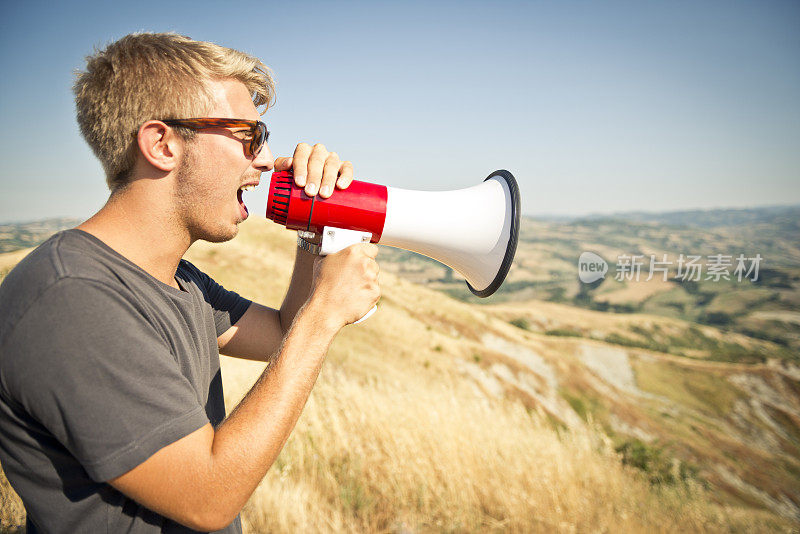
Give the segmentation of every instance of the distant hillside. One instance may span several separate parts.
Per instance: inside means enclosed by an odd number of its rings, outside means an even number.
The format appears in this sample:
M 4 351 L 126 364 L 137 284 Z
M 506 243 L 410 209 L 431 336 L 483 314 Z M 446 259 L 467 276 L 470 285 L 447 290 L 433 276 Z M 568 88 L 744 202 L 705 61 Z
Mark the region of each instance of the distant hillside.
M 5 252 L 10 252 L 25 248 L 33 247 L 39 244 L 52 234 L 58 231 L 76 226 L 81 223 L 81 219 L 69 218 L 54 218 L 45 220 L 17 223 L 8 223 L 0 224 L 0 253 Z
M 455 300 L 433 289 L 446 282 L 411 283 L 384 267 L 382 297 L 377 314 L 362 325 L 347 327 L 334 343 L 315 391 L 283 453 L 244 510 L 247 532 L 479 532 L 494 531 L 539 532 L 565 531 L 646 532 L 788 532 L 800 526 L 800 367 L 786 358 L 771 357 L 775 343 L 678 318 L 646 312 L 611 313 L 536 299 L 492 299 L 481 305 Z M 293 233 L 254 217 L 242 226 L 241 236 L 225 244 L 196 243 L 187 257 L 226 287 L 273 307 L 279 304 L 289 277 L 294 249 Z M 557 237 L 582 240 L 582 226 L 550 227 L 528 222 L 518 275 L 537 275 L 541 258 L 569 257 Z M 262 372 L 262 364 L 224 358 L 222 370 L 228 408 L 232 408 Z M 391 251 L 384 246 L 378 258 L 383 267 Z M 763 355 L 763 359 L 736 356 L 738 352 Z M 544 271 L 561 272 L 557 261 Z
M 568 222 L 523 218 L 516 258 L 506 282 L 489 302 L 539 300 L 568 304 L 587 309 L 617 313 L 645 312 L 707 325 L 761 339 L 768 343 L 752 350 L 731 350 L 706 346 L 718 360 L 764 361 L 770 357 L 798 359 L 800 349 L 800 207 L 744 210 L 720 210 L 641 215 L 642 221 L 621 218 L 576 219 Z M 466 302 L 485 304 L 469 292 L 462 278 L 437 262 L 409 252 L 386 248 L 382 256 L 385 268 L 409 280 L 421 282 Z M 640 335 L 615 338 L 621 345 L 651 348 L 686 355 L 697 348 L 692 343 L 666 339 L 657 332 L 644 332 Z M 608 263 L 608 274 L 590 285 L 578 279 L 578 259 L 584 251 L 596 253 Z M 685 265 L 690 256 L 699 256 L 697 275 L 677 277 L 681 254 Z M 740 277 L 735 273 L 739 254 L 744 256 L 743 267 L 750 268 L 759 255 L 758 273 Z M 709 264 L 715 255 L 728 262 L 719 278 L 709 274 Z M 666 282 L 663 273 L 655 271 L 649 282 L 651 261 L 662 262 L 665 254 L 668 263 Z M 637 276 L 625 271 L 624 262 L 631 264 L 634 255 L 641 264 Z
M 685 210 L 666 212 L 644 212 L 640 211 L 622 212 L 610 216 L 602 215 L 592 215 L 572 219 L 591 221 L 610 219 L 648 223 L 664 224 L 672 226 L 688 226 L 706 229 L 721 227 L 767 225 L 787 231 L 793 230 L 800 230 L 800 206 L 773 206 L 756 208 L 696 210 Z

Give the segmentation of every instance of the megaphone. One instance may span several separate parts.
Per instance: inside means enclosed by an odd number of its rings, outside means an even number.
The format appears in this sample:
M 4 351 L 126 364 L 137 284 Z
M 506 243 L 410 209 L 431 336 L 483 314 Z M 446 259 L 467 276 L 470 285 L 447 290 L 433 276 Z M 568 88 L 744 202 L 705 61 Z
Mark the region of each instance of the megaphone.
M 302 188 L 296 186 L 291 172 L 273 172 L 270 185 L 266 217 L 290 229 L 322 234 L 322 253 L 332 253 L 357 242 L 370 242 L 404 249 L 422 254 L 448 266 L 463 275 L 471 292 L 479 297 L 489 297 L 501 286 L 512 264 L 518 241 L 520 213 L 520 193 L 515 178 L 508 170 L 496 170 L 480 184 L 465 189 L 436 192 L 408 190 L 354 180 L 346 190 L 337 190 L 328 198 L 308 197 Z

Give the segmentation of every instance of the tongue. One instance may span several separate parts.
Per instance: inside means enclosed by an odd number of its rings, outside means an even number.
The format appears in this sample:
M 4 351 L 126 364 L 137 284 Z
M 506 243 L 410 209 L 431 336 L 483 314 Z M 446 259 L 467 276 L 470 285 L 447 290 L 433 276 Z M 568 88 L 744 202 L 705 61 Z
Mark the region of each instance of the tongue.
M 240 209 L 242 212 L 243 218 L 246 218 L 249 212 L 248 211 L 246 206 L 243 201 L 242 196 L 243 192 L 241 189 L 237 191 L 237 198 L 240 205 Z

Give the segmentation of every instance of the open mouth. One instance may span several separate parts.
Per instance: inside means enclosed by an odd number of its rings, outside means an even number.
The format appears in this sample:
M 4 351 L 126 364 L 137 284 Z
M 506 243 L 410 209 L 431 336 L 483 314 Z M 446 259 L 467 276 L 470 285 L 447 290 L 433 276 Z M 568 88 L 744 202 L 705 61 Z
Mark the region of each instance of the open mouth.
M 257 184 L 247 184 L 237 189 L 237 197 L 242 215 L 243 219 L 247 217 L 249 212 L 245 204 L 244 204 L 242 196 L 244 191 L 249 191 L 255 189 Z

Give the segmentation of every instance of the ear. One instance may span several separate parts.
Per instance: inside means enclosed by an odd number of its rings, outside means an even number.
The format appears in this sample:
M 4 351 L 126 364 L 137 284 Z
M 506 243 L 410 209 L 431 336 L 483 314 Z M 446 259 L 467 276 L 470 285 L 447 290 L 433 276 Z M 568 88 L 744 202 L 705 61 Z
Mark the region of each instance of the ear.
M 170 172 L 178 165 L 183 148 L 183 140 L 161 121 L 151 120 L 144 123 L 140 128 L 137 135 L 137 141 L 140 152 L 151 165 L 164 172 Z

